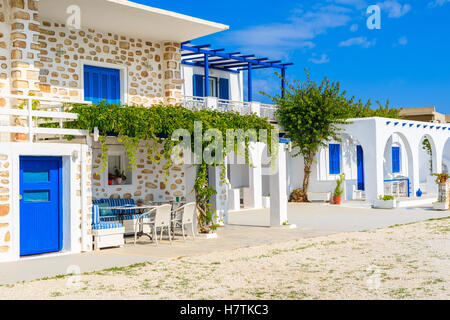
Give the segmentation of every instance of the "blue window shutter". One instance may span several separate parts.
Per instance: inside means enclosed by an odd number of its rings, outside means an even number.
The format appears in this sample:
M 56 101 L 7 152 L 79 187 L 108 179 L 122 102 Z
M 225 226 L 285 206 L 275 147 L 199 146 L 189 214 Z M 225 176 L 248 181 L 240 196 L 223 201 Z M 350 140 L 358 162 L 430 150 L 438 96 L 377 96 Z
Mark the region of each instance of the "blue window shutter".
M 202 75 L 194 74 L 193 79 L 193 96 L 200 97 L 204 97 L 204 78 Z
M 329 147 L 329 168 L 330 174 L 340 174 L 341 172 L 340 157 L 341 150 L 341 146 L 338 144 L 330 144 Z
M 85 95 L 84 99 L 87 101 L 91 101 L 95 104 L 99 104 L 102 100 L 106 100 L 110 104 L 121 104 L 120 95 L 120 70 L 90 66 L 84 66 L 84 85 Z
M 400 147 L 392 147 L 392 172 L 395 173 L 399 173 L 400 171 Z
M 220 78 L 219 80 L 219 99 L 228 100 L 230 100 L 229 80 L 230 79 Z

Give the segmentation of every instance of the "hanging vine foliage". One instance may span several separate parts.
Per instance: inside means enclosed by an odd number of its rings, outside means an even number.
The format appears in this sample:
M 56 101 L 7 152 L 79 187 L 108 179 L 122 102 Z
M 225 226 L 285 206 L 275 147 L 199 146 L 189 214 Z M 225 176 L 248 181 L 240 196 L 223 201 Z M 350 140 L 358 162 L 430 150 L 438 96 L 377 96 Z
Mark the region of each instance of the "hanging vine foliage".
M 225 113 L 214 110 L 189 110 L 179 105 L 175 106 L 159 104 L 149 108 L 139 106 L 122 106 L 102 103 L 90 105 L 72 104 L 66 106 L 67 110 L 78 114 L 78 120 L 65 123 L 65 127 L 88 130 L 98 129 L 100 133 L 99 141 L 102 147 L 102 172 L 107 168 L 107 153 L 106 136 L 115 135 L 124 146 L 130 161 L 130 169 L 134 169 L 136 165 L 136 158 L 135 154 L 140 142 L 145 141 L 148 154 L 155 162 L 160 162 L 159 157 L 163 156 L 166 162 L 165 169 L 167 176 L 172 165 L 171 150 L 181 142 L 171 140 L 173 132 L 179 129 L 187 130 L 191 136 L 191 150 L 194 150 L 195 143 L 201 138 L 202 154 L 206 150 L 222 145 L 222 154 L 219 158 L 224 159 L 227 153 L 233 151 L 237 154 L 243 151 L 236 138 L 232 144 L 226 143 L 227 129 L 240 130 L 244 132 L 251 131 L 256 132 L 256 136 L 250 138 L 246 135 L 244 152 L 246 161 L 249 165 L 248 148 L 250 139 L 267 143 L 270 149 L 274 142 L 273 127 L 267 120 L 261 118 L 255 114 L 247 115 L 241 115 L 236 112 L 229 112 Z M 224 163 L 206 163 L 202 156 L 202 162 L 199 166 L 194 188 L 198 211 L 198 225 L 201 232 L 207 233 L 216 228 L 213 224 L 214 212 L 209 200 L 217 193 L 214 189 L 209 187 L 208 178 L 208 166 L 219 166 L 225 171 Z M 214 137 L 210 139 L 204 139 L 205 132 L 212 129 L 221 134 L 223 141 Z M 200 137 L 195 134 L 195 122 L 200 122 L 202 125 Z M 162 144 L 164 154 L 160 155 L 157 151 Z M 260 130 L 266 130 L 267 136 L 260 136 Z

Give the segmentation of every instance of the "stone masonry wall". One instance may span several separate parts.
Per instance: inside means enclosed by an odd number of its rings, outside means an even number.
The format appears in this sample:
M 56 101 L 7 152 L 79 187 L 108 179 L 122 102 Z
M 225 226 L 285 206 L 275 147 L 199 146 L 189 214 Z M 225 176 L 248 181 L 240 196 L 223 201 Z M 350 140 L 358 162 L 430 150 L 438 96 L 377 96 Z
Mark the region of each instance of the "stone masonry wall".
M 148 155 L 144 144 L 141 144 L 136 153 L 137 161 L 137 167 L 133 172 L 135 173 L 132 185 L 107 185 L 107 172 L 97 174 L 101 167 L 101 150 L 99 145 L 94 147 L 93 152 L 93 174 L 92 178 L 93 184 L 93 199 L 112 198 L 126 198 L 141 199 L 147 201 L 163 202 L 175 200 L 177 196 L 184 201 L 186 193 L 191 191 L 186 189 L 185 178 L 185 167 L 174 167 L 170 169 L 169 177 L 165 180 L 164 167 L 166 163 L 163 159 L 158 163 L 152 161 Z M 162 154 L 162 149 L 159 153 Z
M 10 90 L 11 94 L 23 95 L 36 94 L 39 90 L 39 70 L 36 62 L 39 52 L 38 39 L 40 27 L 38 12 L 38 1 L 34 0 L 11 0 L 10 25 L 11 25 L 10 48 Z M 12 141 L 27 141 L 27 134 L 17 133 L 12 135 Z M 26 126 L 27 122 L 25 118 L 18 117 L 14 119 L 15 126 Z M 24 102 L 20 100 L 11 101 L 13 108 L 16 108 Z
M 9 100 L 1 96 L 4 94 L 8 94 L 10 91 L 10 55 L 10 41 L 11 27 L 9 23 L 10 17 L 10 9 L 9 5 L 6 0 L 0 0 L 0 108 L 9 108 Z M 0 116 L 0 125 L 10 126 L 10 116 Z M 0 133 L 0 141 L 10 141 L 10 135 L 6 133 Z
M 167 103 L 173 103 L 180 102 L 181 97 L 180 44 L 171 42 L 159 43 L 110 33 L 98 32 L 92 29 L 72 30 L 60 23 L 48 21 L 42 21 L 39 38 L 40 52 L 38 65 L 40 69 L 40 86 L 41 94 L 58 98 L 83 100 L 83 90 L 82 77 L 84 64 L 89 64 L 101 66 L 111 66 L 126 67 L 127 86 L 126 91 L 128 98 L 124 103 L 148 106 L 162 102 Z
M 0 150 L 0 255 L 10 252 L 11 234 L 11 215 L 10 200 L 11 196 L 10 177 L 11 176 L 10 169 L 10 160 L 8 154 L 1 154 Z

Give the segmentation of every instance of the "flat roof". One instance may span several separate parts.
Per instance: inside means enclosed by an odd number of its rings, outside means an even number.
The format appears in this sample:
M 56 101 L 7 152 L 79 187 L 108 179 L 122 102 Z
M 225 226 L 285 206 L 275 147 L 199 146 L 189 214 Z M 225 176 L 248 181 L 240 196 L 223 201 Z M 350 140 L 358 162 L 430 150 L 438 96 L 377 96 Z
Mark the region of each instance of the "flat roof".
M 39 0 L 39 15 L 41 20 L 48 20 L 65 23 L 70 15 L 67 12 L 67 8 L 72 5 L 76 5 L 80 7 L 81 11 L 81 24 L 83 28 L 92 28 L 99 32 L 104 32 L 127 36 L 150 41 L 164 41 L 183 42 L 219 32 L 229 29 L 229 26 L 222 24 L 204 20 L 173 12 L 152 7 L 124 0 Z

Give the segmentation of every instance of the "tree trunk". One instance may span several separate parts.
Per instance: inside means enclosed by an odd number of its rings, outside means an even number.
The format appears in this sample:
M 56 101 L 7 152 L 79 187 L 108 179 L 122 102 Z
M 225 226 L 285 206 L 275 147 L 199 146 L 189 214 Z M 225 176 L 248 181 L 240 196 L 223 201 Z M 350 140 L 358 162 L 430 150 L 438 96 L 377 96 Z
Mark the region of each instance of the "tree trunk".
M 304 171 L 303 188 L 304 198 L 304 202 L 309 202 L 308 195 L 307 195 L 309 184 L 310 177 L 311 173 L 311 169 L 314 159 L 314 152 L 310 151 L 309 155 L 304 159 Z

